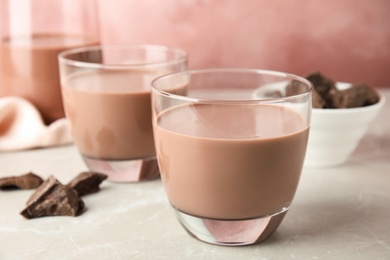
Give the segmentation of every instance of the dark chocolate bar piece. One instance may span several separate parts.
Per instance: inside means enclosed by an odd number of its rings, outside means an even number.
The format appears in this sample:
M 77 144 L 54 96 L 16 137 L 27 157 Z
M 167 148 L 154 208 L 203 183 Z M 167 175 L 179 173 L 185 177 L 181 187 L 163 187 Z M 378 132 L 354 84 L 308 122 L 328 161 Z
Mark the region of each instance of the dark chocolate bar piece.
M 287 85 L 286 90 L 286 96 L 291 96 L 304 93 L 306 89 L 306 86 L 302 83 L 301 82 L 296 80 L 293 80 Z
M 379 102 L 380 97 L 375 89 L 365 84 L 355 84 L 351 87 L 343 90 L 338 90 L 332 80 L 324 76 L 321 73 L 317 72 L 313 73 L 306 77 L 313 85 L 314 89 L 312 93 L 313 101 L 312 99 L 313 108 L 353 108 L 366 106 L 374 104 Z
M 43 179 L 39 176 L 31 172 L 28 173 L 23 175 L 17 176 L 8 177 L 0 178 L 0 189 L 34 189 L 38 187 L 43 183 Z
M 67 186 L 60 183 L 57 179 L 51 176 L 43 182 L 31 196 L 27 203 L 26 207 L 21 213 L 24 217 L 28 219 L 41 217 L 48 216 L 76 216 L 80 214 L 84 207 L 83 201 L 81 200 L 77 191 Z
M 366 100 L 364 104 L 364 106 L 366 106 L 374 104 L 379 102 L 380 98 L 380 97 L 377 91 L 373 88 L 366 84 L 362 83 L 358 84 L 354 84 L 353 87 L 356 88 L 362 88 L 366 89 L 367 93 L 366 94 Z
M 286 88 L 286 96 L 290 96 L 302 93 L 304 92 L 306 88 L 301 82 L 293 80 Z M 315 108 L 322 108 L 326 107 L 326 100 L 320 95 L 315 87 L 313 87 L 312 94 L 312 107 Z M 322 83 L 325 80 L 319 80 L 324 78 L 320 75 L 314 74 L 309 77 L 312 77 L 314 81 Z
M 315 88 L 313 88 L 312 93 L 312 107 L 315 108 L 325 108 L 326 106 L 326 102 L 318 93 Z
M 321 72 L 316 72 L 306 76 L 306 79 L 310 81 L 313 85 L 313 86 L 320 96 L 325 100 L 326 104 L 324 107 L 328 107 L 329 105 L 328 103 L 330 90 L 337 91 L 336 85 L 334 81 L 320 73 Z
M 282 93 L 278 90 L 271 90 L 273 91 L 268 91 L 264 93 L 264 97 L 267 98 L 279 98 L 283 97 Z
M 327 102 L 326 108 L 344 108 L 343 105 L 344 101 L 343 100 L 344 98 L 342 92 L 336 89 L 333 89 L 329 91 L 328 94 L 326 102 Z
M 349 88 L 331 94 L 331 108 L 352 108 L 361 107 L 374 104 L 379 101 L 379 96 L 376 91 L 372 88 L 365 84 L 356 84 Z
M 91 172 L 82 172 L 74 178 L 70 182 L 67 186 L 76 190 L 80 196 L 84 195 L 98 192 L 100 189 L 99 185 L 106 179 L 107 179 L 107 175 L 101 173 Z

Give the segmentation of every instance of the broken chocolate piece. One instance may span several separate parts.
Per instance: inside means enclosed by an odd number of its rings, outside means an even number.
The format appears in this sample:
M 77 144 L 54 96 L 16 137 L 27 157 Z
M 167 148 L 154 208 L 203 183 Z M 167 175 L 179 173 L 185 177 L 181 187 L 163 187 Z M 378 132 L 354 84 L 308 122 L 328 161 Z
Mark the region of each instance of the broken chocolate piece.
M 313 93 L 313 98 L 312 100 L 313 108 L 353 108 L 366 106 L 374 104 L 379 102 L 380 97 L 375 89 L 365 84 L 355 84 L 351 87 L 343 90 L 338 90 L 334 82 L 330 79 L 324 76 L 321 73 L 317 72 L 311 74 L 306 77 L 313 85 L 314 88 Z
M 286 96 L 290 96 L 302 93 L 306 90 L 306 86 L 302 83 L 298 81 L 293 80 L 286 88 Z M 326 105 L 326 101 L 319 94 L 317 90 L 313 86 L 312 93 L 312 107 L 315 108 L 324 108 Z M 312 77 L 316 80 L 314 81 L 323 82 L 319 80 L 320 76 L 322 79 L 322 75 L 313 74 Z
M 329 91 L 333 90 L 337 90 L 336 85 L 334 81 L 327 77 L 326 77 L 319 72 L 316 72 L 306 76 L 306 79 L 310 81 L 313 85 L 313 86 L 321 97 L 327 102 L 328 98 Z M 324 106 L 327 107 L 328 103 Z
M 344 90 L 341 90 L 337 92 L 331 93 L 330 98 L 331 96 L 331 108 L 352 108 L 361 107 L 373 104 L 379 102 L 379 96 L 374 89 L 365 84 L 358 84 Z
M 6 177 L 0 179 L 0 189 L 34 189 L 38 187 L 43 183 L 43 179 L 37 175 L 31 172 L 28 173 L 23 175 L 18 176 Z
M 301 82 L 296 80 L 292 80 L 286 87 L 285 92 L 286 90 L 286 96 L 291 96 L 301 94 L 305 92 L 307 88 L 306 85 Z
M 107 175 L 101 173 L 91 172 L 81 172 L 80 174 L 73 179 L 71 181 L 67 186 L 76 190 L 80 196 L 84 195 L 98 192 L 100 189 L 99 185 L 106 179 L 107 179 Z
M 283 97 L 282 93 L 278 90 L 274 90 L 272 91 L 268 91 L 264 93 L 264 97 L 269 98 L 279 98 Z
M 315 89 L 316 88 L 313 88 L 312 93 L 312 107 L 315 108 L 325 108 L 326 104 L 326 102 L 318 93 Z
M 84 207 L 83 201 L 81 200 L 77 191 L 60 183 L 57 179 L 52 176 L 50 176 L 47 180 L 43 182 L 31 196 L 27 203 L 27 207 L 20 213 L 22 215 L 28 219 L 41 217 L 48 216 L 75 216 L 79 215 Z
M 328 93 L 326 102 L 327 102 L 326 108 L 343 108 L 343 96 L 342 92 L 336 89 L 331 89 Z
M 351 87 L 356 88 L 362 88 L 366 90 L 366 99 L 364 105 L 365 106 L 371 105 L 379 102 L 380 98 L 380 97 L 377 91 L 373 88 L 366 84 L 362 83 L 358 84 L 355 84 Z

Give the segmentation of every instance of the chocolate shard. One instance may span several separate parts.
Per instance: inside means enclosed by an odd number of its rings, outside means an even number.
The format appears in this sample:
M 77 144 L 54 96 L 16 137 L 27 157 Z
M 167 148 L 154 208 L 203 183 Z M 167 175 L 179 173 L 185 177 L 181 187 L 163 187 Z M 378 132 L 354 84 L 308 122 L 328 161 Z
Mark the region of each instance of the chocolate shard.
M 55 178 L 51 175 L 48 179 L 43 182 L 31 196 L 27 203 L 26 207 L 20 214 L 29 219 L 47 216 L 76 216 L 80 214 L 84 207 L 83 201 L 81 200 L 77 191 L 62 184 Z
M 337 89 L 334 81 L 326 77 L 319 72 L 315 72 L 305 77 L 313 84 L 314 89 L 313 94 L 313 108 L 350 108 L 361 107 L 371 105 L 379 102 L 380 97 L 375 89 L 365 84 L 355 84 L 351 87 L 343 90 L 339 90 Z M 318 98 L 322 98 L 322 101 Z M 322 104 L 323 101 L 326 104 Z
M 327 100 L 328 95 L 329 91 L 333 90 L 337 90 L 335 82 L 331 79 L 325 76 L 319 72 L 314 72 L 305 77 L 305 78 L 311 82 L 318 93 L 323 99 Z
M 306 85 L 302 83 L 301 82 L 296 80 L 292 80 L 286 87 L 285 92 L 286 92 L 286 96 L 290 96 L 304 93 L 306 90 Z
M 264 97 L 269 98 L 279 98 L 283 97 L 282 93 L 281 92 L 277 90 L 272 90 L 274 91 L 269 91 L 265 93 Z
M 306 90 L 306 86 L 302 83 L 298 81 L 293 80 L 287 85 L 286 90 L 286 96 L 290 96 L 302 93 Z M 316 89 L 316 88 L 313 87 L 312 94 L 312 107 L 315 108 L 323 108 L 327 105 L 325 99 L 321 97 L 321 96 Z M 318 82 L 322 82 L 323 76 L 320 74 L 314 74 L 310 77 L 314 78 L 314 81 Z
M 319 95 L 317 91 L 313 88 L 312 95 L 312 107 L 315 108 L 325 108 L 326 104 L 326 101 Z
M 17 176 L 8 177 L 0 178 L 0 189 L 4 190 L 5 189 L 34 189 L 38 187 L 43 183 L 43 179 L 39 176 L 31 172 L 28 173 L 23 175 Z
M 365 102 L 362 106 L 366 106 L 374 104 L 379 102 L 380 101 L 380 97 L 377 91 L 372 87 L 364 83 L 358 83 L 360 84 L 355 84 L 354 83 L 353 88 L 362 88 L 366 90 L 366 97 Z
M 76 190 L 80 196 L 84 195 L 98 192 L 100 189 L 99 185 L 106 179 L 107 179 L 107 175 L 101 173 L 93 172 L 82 172 L 74 178 L 70 182 L 67 186 Z
M 365 84 L 356 84 L 351 87 L 344 90 L 340 90 L 337 94 L 335 94 L 332 100 L 332 108 L 352 108 L 361 107 L 374 104 L 379 101 L 379 96 L 376 91 L 372 88 Z
M 328 92 L 327 100 L 327 104 L 326 108 L 346 108 L 343 103 L 345 102 L 344 99 L 343 93 L 340 91 L 336 89 L 333 89 Z

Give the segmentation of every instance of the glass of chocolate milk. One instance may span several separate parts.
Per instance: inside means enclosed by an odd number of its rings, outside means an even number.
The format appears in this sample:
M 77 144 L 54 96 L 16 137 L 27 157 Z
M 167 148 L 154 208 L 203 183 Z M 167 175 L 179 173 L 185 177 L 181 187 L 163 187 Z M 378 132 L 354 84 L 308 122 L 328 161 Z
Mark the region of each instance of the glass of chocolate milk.
M 59 58 L 62 92 L 66 116 L 70 124 L 74 142 L 86 164 L 90 170 L 107 174 L 110 181 L 119 182 L 134 182 L 154 179 L 160 176 L 156 158 L 151 119 L 151 102 L 150 89 L 151 81 L 157 77 L 166 74 L 185 70 L 187 66 L 187 54 L 184 50 L 158 45 L 104 45 L 73 49 L 60 53 Z M 183 92 L 183 88 L 170 90 L 178 94 Z
M 96 2 L 93 0 L 1 0 L 0 7 L 0 97 L 11 96 L 17 96 L 27 99 L 37 108 L 46 124 L 50 124 L 56 120 L 65 116 L 61 95 L 57 54 L 63 50 L 73 48 L 90 45 L 95 45 L 99 43 L 99 31 Z
M 206 69 L 175 73 L 157 78 L 152 83 L 152 96 L 153 128 L 158 162 L 164 187 L 169 200 L 180 223 L 190 234 L 202 241 L 217 245 L 235 246 L 259 243 L 268 237 L 279 226 L 289 209 L 298 185 L 304 160 L 309 133 L 311 110 L 311 83 L 300 77 L 279 72 L 245 69 Z M 176 89 L 184 89 L 186 92 L 176 93 Z

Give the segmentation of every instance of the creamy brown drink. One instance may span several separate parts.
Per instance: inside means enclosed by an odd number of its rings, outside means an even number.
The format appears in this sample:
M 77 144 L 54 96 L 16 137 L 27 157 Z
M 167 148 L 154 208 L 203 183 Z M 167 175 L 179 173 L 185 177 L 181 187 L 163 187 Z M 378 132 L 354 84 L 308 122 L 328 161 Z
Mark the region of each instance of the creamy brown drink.
M 281 72 L 238 68 L 214 68 L 180 72 L 160 77 L 152 82 L 153 127 L 157 158 L 165 190 L 177 219 L 189 234 L 202 241 L 216 245 L 233 246 L 249 245 L 263 241 L 275 231 L 288 211 L 294 197 L 300 177 L 306 150 L 310 124 L 311 104 L 311 83 L 302 78 Z M 187 88 L 185 95 L 172 95 L 167 88 L 177 85 L 182 80 L 186 80 Z M 290 86 L 294 82 L 295 92 L 290 91 Z
M 0 97 L 15 95 L 25 98 L 35 105 L 42 115 L 46 123 L 50 123 L 64 116 L 64 110 L 61 95 L 58 62 L 57 57 L 58 53 L 66 49 L 90 45 L 94 45 L 99 42 L 95 39 L 72 35 L 41 34 L 25 37 L 18 37 L 10 39 L 1 39 L 0 44 Z
M 301 115 L 288 108 L 276 105 L 229 105 L 195 104 L 174 107 L 159 114 L 154 125 L 156 146 L 159 164 L 165 188 L 171 204 L 180 211 L 193 216 L 204 218 L 224 220 L 238 220 L 265 217 L 288 209 L 295 193 L 300 176 L 306 148 L 309 129 Z
M 155 156 L 151 118 L 150 83 L 154 78 L 168 72 L 155 70 L 104 70 L 84 73 L 76 73 L 64 80 L 62 88 L 67 118 L 70 122 L 74 139 L 81 153 L 87 157 L 108 160 L 121 160 L 146 158 Z M 178 88 L 179 93 L 182 88 Z
M 185 51 L 160 45 L 101 45 L 75 49 L 61 52 L 59 58 L 62 93 L 65 110 L 76 146 L 88 168 L 92 171 L 103 173 L 108 176 L 108 180 L 118 182 L 136 182 L 155 179 L 160 177 L 153 140 L 151 104 L 151 82 L 157 77 L 174 72 L 185 70 L 187 65 L 187 55 Z M 182 80 L 182 84 L 167 89 L 176 93 L 184 94 L 185 86 Z M 166 106 L 162 102 L 160 106 Z

